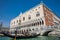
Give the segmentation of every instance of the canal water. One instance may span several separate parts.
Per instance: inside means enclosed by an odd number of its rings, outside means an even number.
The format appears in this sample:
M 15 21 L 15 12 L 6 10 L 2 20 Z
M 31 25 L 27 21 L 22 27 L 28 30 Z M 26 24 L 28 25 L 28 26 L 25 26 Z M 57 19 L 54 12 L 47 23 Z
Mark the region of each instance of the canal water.
M 25 39 L 15 39 L 18 40 L 60 40 L 60 38 L 56 37 L 48 36 L 40 36 L 35 38 L 31 38 L 27 39 L 29 38 Z M 14 40 L 14 39 L 7 37 L 0 37 L 0 40 Z

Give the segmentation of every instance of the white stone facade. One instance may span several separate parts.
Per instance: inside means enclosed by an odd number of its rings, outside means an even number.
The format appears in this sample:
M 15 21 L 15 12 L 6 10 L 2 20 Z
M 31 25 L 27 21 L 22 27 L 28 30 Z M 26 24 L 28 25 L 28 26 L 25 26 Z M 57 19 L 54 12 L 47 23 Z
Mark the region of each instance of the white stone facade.
M 38 27 L 43 26 L 47 26 L 44 13 L 44 6 L 46 5 L 42 4 L 40 4 L 36 6 L 35 7 L 30 9 L 30 10 L 27 11 L 22 14 L 22 13 L 18 16 L 15 18 L 11 20 L 10 24 L 10 28 L 20 27 L 24 27 L 35 26 L 40 26 Z M 53 12 L 50 13 L 53 15 L 53 19 L 52 20 L 56 22 L 59 22 L 60 22 L 60 19 L 59 18 L 55 16 Z M 42 21 L 43 21 L 43 22 L 42 23 Z M 58 24 L 59 24 L 60 23 L 58 23 Z M 50 24 L 49 25 L 50 27 Z

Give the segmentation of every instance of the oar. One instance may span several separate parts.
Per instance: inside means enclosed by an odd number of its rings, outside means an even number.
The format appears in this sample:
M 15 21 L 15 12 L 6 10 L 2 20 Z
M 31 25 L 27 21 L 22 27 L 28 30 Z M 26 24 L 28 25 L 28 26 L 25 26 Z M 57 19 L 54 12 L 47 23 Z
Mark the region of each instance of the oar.
M 16 40 L 16 33 L 15 36 L 14 40 Z
M 17 32 L 16 30 L 15 32 L 15 36 L 14 40 L 16 40 Z

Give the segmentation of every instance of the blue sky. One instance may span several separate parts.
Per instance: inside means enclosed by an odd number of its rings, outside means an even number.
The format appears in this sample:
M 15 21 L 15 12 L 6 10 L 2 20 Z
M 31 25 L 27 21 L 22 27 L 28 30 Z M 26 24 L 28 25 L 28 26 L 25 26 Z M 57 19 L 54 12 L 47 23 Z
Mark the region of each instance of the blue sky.
M 60 0 L 0 0 L 0 22 L 3 22 L 3 25 L 7 27 L 9 27 L 9 26 L 11 19 L 12 19 L 19 15 L 21 13 L 19 12 L 24 12 L 37 5 L 41 3 L 39 2 L 43 1 L 45 4 L 46 5 L 52 10 L 53 10 L 54 13 L 59 17 L 60 17 Z

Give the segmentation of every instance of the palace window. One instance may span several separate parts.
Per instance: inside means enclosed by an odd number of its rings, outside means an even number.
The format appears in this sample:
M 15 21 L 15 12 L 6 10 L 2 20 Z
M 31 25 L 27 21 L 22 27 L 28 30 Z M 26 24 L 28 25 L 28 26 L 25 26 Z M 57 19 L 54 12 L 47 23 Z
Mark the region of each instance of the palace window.
M 41 26 L 41 22 L 40 20 L 40 24 Z
M 46 17 L 46 12 L 44 14 Z
M 35 26 L 35 22 L 33 25 Z
M 40 8 L 40 7 L 39 6 L 39 8 Z
M 35 23 L 36 25 L 38 24 L 36 23 Z
M 27 33 L 29 31 L 27 28 Z
M 31 16 L 29 15 L 28 19 L 31 19 Z
M 34 27 L 32 30 L 34 31 Z
M 31 29 L 28 30 L 31 31 Z
M 23 17 L 23 22 L 25 19 L 25 17 Z
M 18 24 L 18 19 L 17 22 Z
M 38 10 L 36 14 L 37 17 L 41 15 L 40 14 Z
M 34 26 L 33 23 L 32 26 Z
M 39 26 L 39 21 L 38 24 Z
M 21 21 L 22 20 L 19 20 L 19 24 Z
M 44 24 L 43 20 L 42 19 L 42 24 Z
M 36 10 L 37 12 L 37 9 Z

